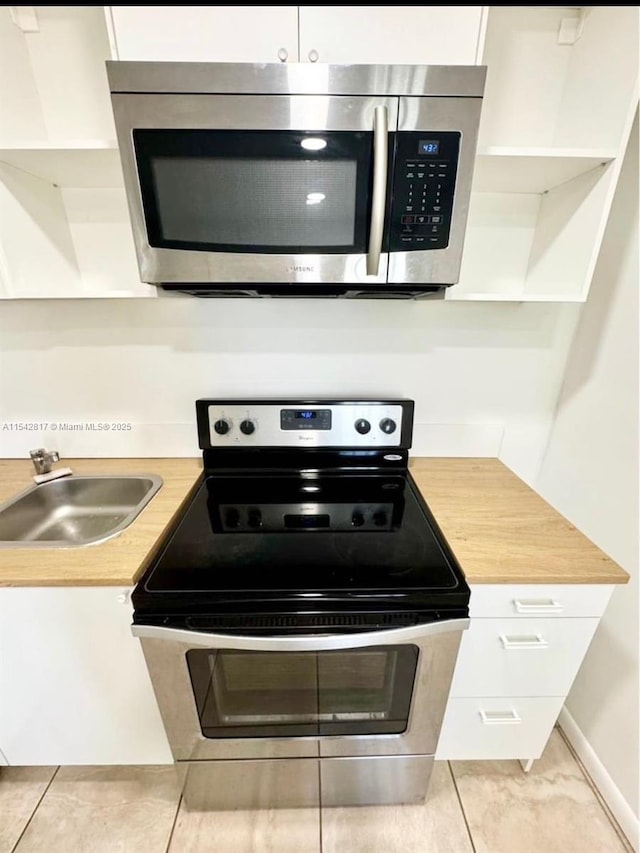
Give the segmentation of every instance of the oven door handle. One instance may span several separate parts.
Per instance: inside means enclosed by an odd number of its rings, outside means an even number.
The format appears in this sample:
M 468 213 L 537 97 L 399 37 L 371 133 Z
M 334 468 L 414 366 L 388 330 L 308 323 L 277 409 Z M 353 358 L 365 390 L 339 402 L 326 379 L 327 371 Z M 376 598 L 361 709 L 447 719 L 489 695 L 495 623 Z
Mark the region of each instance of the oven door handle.
M 368 276 L 378 275 L 383 238 L 386 207 L 387 179 L 388 171 L 388 111 L 386 106 L 376 106 L 374 113 L 374 146 L 373 185 L 369 242 L 366 270 Z
M 304 636 L 281 636 L 259 637 L 209 633 L 149 625 L 132 624 L 132 632 L 135 637 L 181 643 L 193 647 L 230 650 L 298 652 L 318 652 L 384 645 L 399 645 L 448 633 L 461 632 L 468 628 L 470 619 L 461 618 L 394 629 L 351 634 Z

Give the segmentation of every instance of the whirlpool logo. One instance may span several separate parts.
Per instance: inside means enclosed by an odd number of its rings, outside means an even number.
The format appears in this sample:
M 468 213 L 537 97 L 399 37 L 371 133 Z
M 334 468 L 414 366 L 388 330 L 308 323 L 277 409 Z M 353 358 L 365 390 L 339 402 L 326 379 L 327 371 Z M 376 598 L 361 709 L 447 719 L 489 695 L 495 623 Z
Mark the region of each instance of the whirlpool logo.
M 315 272 L 316 269 L 315 266 L 298 265 L 288 266 L 288 273 L 308 273 Z

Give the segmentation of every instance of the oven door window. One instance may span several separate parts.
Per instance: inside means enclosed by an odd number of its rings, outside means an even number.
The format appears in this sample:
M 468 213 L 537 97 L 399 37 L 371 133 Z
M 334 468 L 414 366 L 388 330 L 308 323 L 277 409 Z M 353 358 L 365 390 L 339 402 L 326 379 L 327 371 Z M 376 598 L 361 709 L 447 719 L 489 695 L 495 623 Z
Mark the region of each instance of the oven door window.
M 209 738 L 260 738 L 332 735 L 366 735 L 403 733 L 407 728 L 419 649 L 414 645 L 369 647 L 361 649 L 315 653 L 273 652 L 253 652 L 197 649 L 185 653 L 203 736 Z
M 372 160 L 372 133 L 339 131 L 312 133 L 283 131 L 151 130 L 134 130 L 133 138 L 149 244 L 153 247 L 222 252 L 307 254 L 320 253 L 365 253 L 367 241 Z

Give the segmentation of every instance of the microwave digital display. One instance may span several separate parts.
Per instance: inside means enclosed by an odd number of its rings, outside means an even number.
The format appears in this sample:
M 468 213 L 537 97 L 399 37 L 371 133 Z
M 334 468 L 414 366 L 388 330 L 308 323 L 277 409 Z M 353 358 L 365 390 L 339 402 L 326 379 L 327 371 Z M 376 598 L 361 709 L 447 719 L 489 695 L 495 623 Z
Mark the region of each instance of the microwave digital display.
M 421 155 L 439 155 L 440 151 L 440 140 L 419 140 L 419 149 L 418 153 Z

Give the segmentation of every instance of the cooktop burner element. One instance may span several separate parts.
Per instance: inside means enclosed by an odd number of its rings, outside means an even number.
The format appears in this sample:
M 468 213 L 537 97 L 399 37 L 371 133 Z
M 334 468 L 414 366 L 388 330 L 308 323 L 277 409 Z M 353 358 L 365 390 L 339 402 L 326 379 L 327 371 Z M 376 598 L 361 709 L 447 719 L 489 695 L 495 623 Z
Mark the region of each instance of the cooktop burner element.
M 323 401 L 309 402 L 275 401 L 254 402 L 203 400 L 197 403 L 199 433 L 205 469 L 202 479 L 133 594 L 136 623 L 161 618 L 164 624 L 178 624 L 197 613 L 223 618 L 225 614 L 272 614 L 315 619 L 321 630 L 324 618 L 339 614 L 371 612 L 413 615 L 416 622 L 468 615 L 469 590 L 452 553 L 407 469 L 414 405 L 409 401 Z M 363 432 L 365 420 L 371 429 Z

